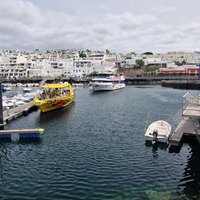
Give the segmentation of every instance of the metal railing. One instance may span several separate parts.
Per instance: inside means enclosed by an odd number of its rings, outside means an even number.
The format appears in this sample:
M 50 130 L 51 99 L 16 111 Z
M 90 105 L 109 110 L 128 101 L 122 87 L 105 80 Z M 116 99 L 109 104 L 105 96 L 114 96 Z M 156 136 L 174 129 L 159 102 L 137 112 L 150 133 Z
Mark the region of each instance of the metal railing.
M 182 113 L 184 113 L 184 111 L 189 109 L 190 110 L 196 110 L 195 107 L 200 106 L 200 96 L 194 96 L 189 92 L 187 93 L 183 96 L 183 102 Z

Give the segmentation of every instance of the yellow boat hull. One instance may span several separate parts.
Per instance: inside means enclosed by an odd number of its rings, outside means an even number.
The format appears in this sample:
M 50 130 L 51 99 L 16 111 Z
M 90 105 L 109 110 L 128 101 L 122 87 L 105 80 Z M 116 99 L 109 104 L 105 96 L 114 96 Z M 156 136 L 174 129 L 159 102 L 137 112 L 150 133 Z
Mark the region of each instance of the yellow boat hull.
M 34 102 L 34 103 L 42 112 L 46 112 L 61 108 L 66 107 L 72 103 L 74 102 L 74 95 L 71 95 L 67 97 L 61 97 L 52 99 L 40 100 L 37 98 L 35 98 L 33 102 Z

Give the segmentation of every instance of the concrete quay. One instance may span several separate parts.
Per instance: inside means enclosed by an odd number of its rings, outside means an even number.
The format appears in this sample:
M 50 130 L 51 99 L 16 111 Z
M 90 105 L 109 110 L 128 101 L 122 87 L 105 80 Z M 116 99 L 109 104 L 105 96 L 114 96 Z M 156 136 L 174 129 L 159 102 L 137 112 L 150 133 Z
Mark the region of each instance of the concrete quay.
M 188 80 L 165 80 L 161 82 L 161 86 L 163 87 L 167 87 L 179 89 L 192 89 L 199 90 L 200 88 L 200 80 L 192 79 L 194 80 L 190 79 L 191 80 L 186 79 Z
M 180 144 L 184 136 L 191 136 L 196 138 L 200 145 L 200 97 L 198 96 L 194 96 L 190 93 L 188 91 L 183 97 L 182 117 L 182 119 L 175 130 L 169 138 L 169 143 L 170 147 L 178 147 Z
M 9 109 L 4 110 L 3 113 L 3 123 L 0 124 L 1 128 L 2 127 L 8 123 L 12 120 L 18 117 L 23 115 L 25 116 L 32 111 L 37 109 L 33 103 L 32 100 L 31 102 L 23 104 L 24 105 L 19 106 Z

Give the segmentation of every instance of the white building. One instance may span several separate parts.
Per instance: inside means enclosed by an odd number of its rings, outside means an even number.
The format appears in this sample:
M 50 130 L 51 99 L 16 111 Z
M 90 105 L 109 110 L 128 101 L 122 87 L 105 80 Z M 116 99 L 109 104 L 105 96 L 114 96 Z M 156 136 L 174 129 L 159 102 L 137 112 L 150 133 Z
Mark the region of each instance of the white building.
M 91 60 L 94 65 L 105 65 L 105 53 L 104 52 L 96 51 L 98 52 L 93 52 L 89 55 L 88 60 Z
M 15 79 L 24 77 L 28 77 L 28 70 L 26 68 L 22 67 L 10 67 L 12 66 L 8 67 L 9 66 L 1 68 L 0 69 L 0 77 L 10 79 Z
M 156 59 L 157 58 L 161 58 L 164 61 L 172 63 L 172 62 L 179 61 L 179 62 L 186 61 L 186 63 L 195 64 L 199 64 L 200 62 L 200 52 L 187 52 L 177 51 L 173 51 L 175 52 L 159 53 L 155 54 Z
M 70 74 L 72 77 L 76 77 L 80 78 L 84 76 L 85 75 L 86 75 L 90 74 L 93 70 L 92 65 L 92 61 L 90 60 L 75 60 L 74 63 L 74 65 L 72 69 L 71 67 Z
M 143 59 L 144 61 L 144 65 L 148 66 L 151 65 L 156 65 L 162 67 L 166 67 L 167 63 L 166 61 L 162 61 L 162 59 L 161 58 L 157 58 L 153 57 L 155 58 L 149 58 Z
M 113 54 L 109 53 L 111 54 L 105 54 L 104 58 L 104 62 L 105 66 L 112 67 L 114 67 L 116 62 L 118 61 L 118 57 L 117 54 Z

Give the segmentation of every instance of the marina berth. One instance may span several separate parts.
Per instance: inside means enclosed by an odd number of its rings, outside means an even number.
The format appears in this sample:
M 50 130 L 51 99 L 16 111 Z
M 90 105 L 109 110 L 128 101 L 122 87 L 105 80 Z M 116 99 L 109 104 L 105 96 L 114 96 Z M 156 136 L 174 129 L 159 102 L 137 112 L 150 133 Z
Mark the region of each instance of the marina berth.
M 60 108 L 65 107 L 69 105 L 73 102 L 74 102 L 74 92 L 72 87 L 71 84 L 67 83 L 63 84 L 52 84 L 46 85 L 41 87 L 42 91 L 35 97 L 33 101 L 36 107 L 37 106 L 42 112 L 46 112 Z
M 118 75 L 111 73 L 99 73 L 96 77 L 92 79 L 92 81 L 90 83 L 90 90 L 94 92 L 97 91 L 110 91 L 120 89 L 125 87 L 125 79 L 123 75 L 122 74 Z
M 19 93 L 12 97 L 8 97 L 4 96 L 2 98 L 2 104 L 3 110 L 7 109 L 8 107 L 8 109 L 16 107 L 24 104 L 27 103 L 31 102 L 34 98 L 35 96 L 35 92 L 30 92 L 32 93 L 27 93 L 23 94 L 23 95 Z

